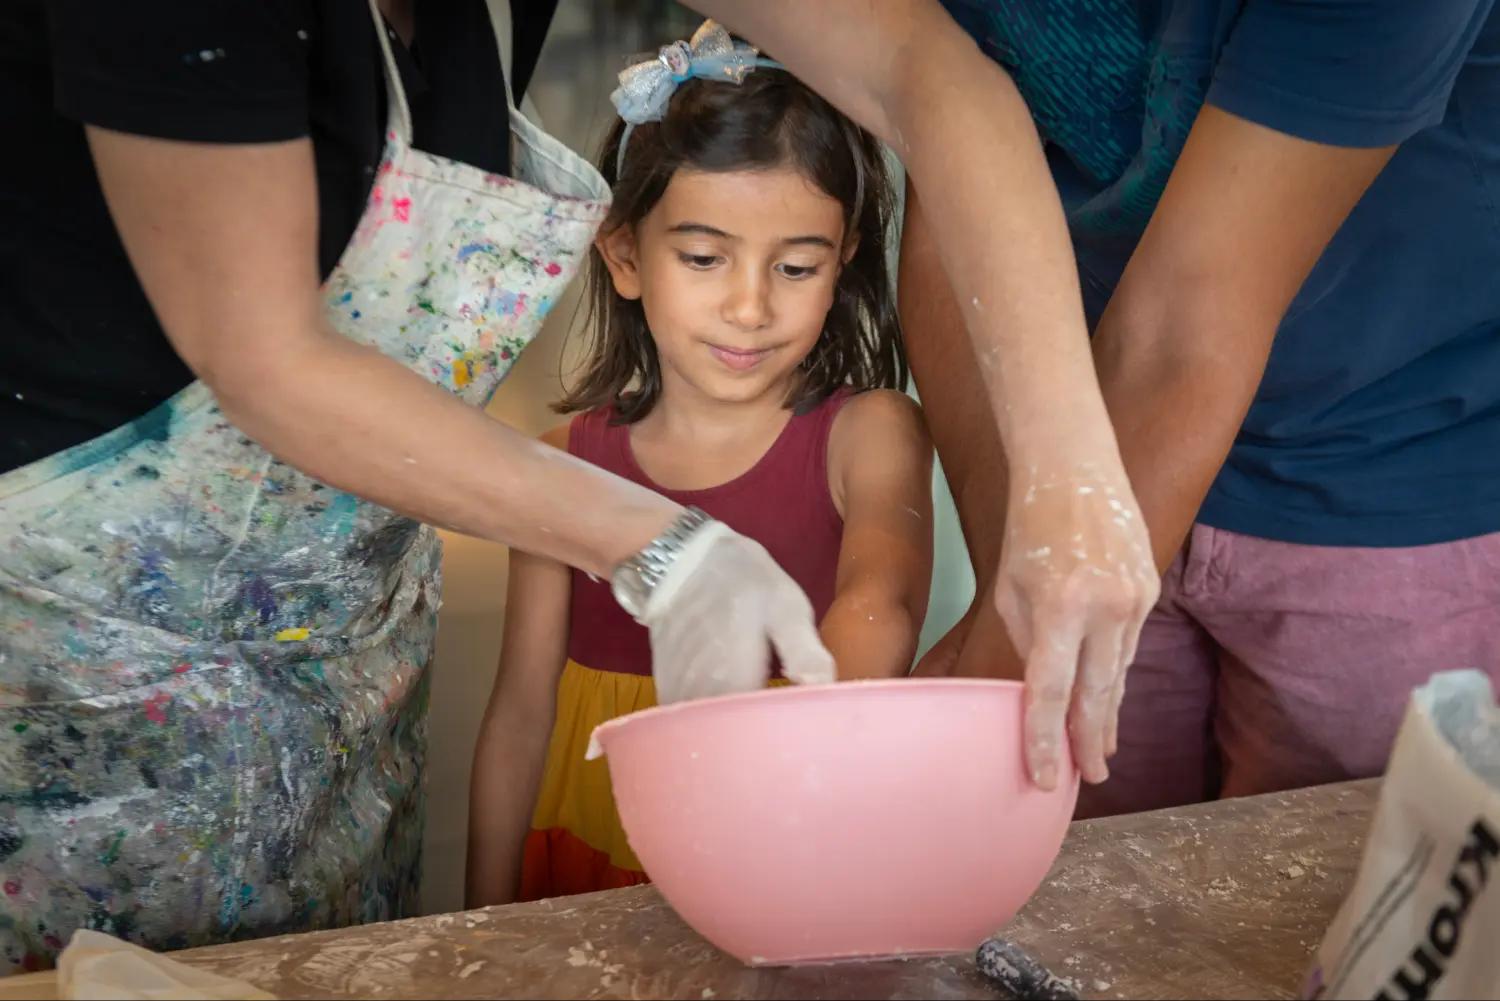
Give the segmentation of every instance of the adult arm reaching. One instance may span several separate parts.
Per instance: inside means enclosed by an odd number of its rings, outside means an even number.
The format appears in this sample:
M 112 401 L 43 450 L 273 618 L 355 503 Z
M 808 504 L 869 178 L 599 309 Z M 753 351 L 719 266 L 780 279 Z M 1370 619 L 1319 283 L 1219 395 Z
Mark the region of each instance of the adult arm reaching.
M 982 380 L 988 415 L 1007 454 L 1009 512 L 1001 504 L 972 518 L 1006 526 L 994 579 L 998 610 L 1025 657 L 1028 688 L 1027 757 L 1033 779 L 1044 788 L 1056 785 L 1062 749 L 1067 741 L 1085 779 L 1102 781 L 1112 699 L 1159 586 L 1145 526 L 1131 492 L 1093 368 L 1074 260 L 1062 210 L 1030 112 L 1010 79 L 933 0 L 831 0 L 813 5 L 787 0 L 693 0 L 693 5 L 760 46 L 900 154 L 930 221 L 936 255 L 950 283 Z
M 277 457 L 320 480 L 431 524 L 500 542 L 604 577 L 680 517 L 682 509 L 670 500 L 528 438 L 466 405 L 397 362 L 336 333 L 324 320 L 316 258 L 316 178 L 309 139 L 234 145 L 171 141 L 88 127 L 88 134 L 102 188 L 133 266 L 176 352 L 212 390 L 229 421 Z M 659 682 L 691 678 L 693 694 L 758 687 L 770 669 L 763 654 L 768 641 L 777 649 L 788 676 L 801 681 L 833 681 L 833 662 L 820 643 L 806 597 L 773 561 L 722 529 L 716 539 L 673 567 L 668 579 L 694 595 L 693 604 L 653 604 L 653 643 Z

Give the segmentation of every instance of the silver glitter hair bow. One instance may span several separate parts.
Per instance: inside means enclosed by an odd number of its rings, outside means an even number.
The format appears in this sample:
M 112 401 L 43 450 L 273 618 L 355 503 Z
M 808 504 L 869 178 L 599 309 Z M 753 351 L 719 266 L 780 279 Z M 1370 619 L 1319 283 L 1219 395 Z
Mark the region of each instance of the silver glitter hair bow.
M 661 120 L 665 117 L 670 100 L 679 85 L 694 78 L 740 84 L 755 67 L 781 68 L 780 64 L 760 57 L 757 48 L 733 40 L 728 31 L 713 20 L 706 20 L 688 41 L 679 40 L 661 48 L 656 57 L 632 65 L 619 74 L 619 87 L 611 93 L 611 100 L 626 127 L 620 139 L 616 175 L 622 175 L 624 154 L 635 125 Z

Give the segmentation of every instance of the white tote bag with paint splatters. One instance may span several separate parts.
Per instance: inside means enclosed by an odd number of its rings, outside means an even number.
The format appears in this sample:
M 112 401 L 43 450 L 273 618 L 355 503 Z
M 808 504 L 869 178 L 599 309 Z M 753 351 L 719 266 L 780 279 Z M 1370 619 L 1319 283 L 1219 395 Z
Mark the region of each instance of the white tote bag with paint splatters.
M 1500 714 L 1489 679 L 1477 671 L 1441 673 L 1415 692 L 1397 738 L 1354 887 L 1324 938 L 1305 994 L 1315 998 L 1435 999 L 1500 998 Z

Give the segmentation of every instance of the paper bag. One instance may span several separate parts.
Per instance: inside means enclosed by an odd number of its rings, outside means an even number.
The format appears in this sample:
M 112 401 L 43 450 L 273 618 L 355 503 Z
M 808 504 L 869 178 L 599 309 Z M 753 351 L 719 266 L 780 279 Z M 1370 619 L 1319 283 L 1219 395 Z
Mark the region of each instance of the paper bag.
M 1354 886 L 1324 937 L 1304 997 L 1400 999 L 1500 998 L 1500 857 L 1500 715 L 1489 679 L 1477 671 L 1442 673 L 1414 693 L 1397 738 Z
M 186 966 L 149 951 L 97 932 L 82 930 L 75 932 L 68 946 L 59 956 L 57 974 L 58 996 L 79 1001 L 103 1001 L 107 999 L 150 999 L 164 1001 L 247 999 L 251 1001 L 274 1001 L 273 997 L 245 983 Z

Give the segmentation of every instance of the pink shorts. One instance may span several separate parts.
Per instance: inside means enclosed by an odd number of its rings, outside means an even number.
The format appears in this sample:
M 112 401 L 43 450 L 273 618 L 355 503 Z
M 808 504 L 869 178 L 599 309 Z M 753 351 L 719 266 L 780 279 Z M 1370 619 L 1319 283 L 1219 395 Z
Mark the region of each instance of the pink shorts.
M 1146 624 L 1127 683 L 1116 756 L 1110 762 L 1111 778 L 1099 787 L 1083 787 L 1077 816 L 1089 817 L 1153 809 L 1382 774 L 1411 690 L 1439 670 L 1481 668 L 1500 685 L 1500 534 L 1413 548 L 1322 547 L 1276 542 L 1197 525 L 1163 580 L 1161 599 Z

